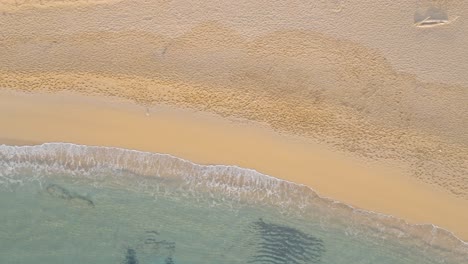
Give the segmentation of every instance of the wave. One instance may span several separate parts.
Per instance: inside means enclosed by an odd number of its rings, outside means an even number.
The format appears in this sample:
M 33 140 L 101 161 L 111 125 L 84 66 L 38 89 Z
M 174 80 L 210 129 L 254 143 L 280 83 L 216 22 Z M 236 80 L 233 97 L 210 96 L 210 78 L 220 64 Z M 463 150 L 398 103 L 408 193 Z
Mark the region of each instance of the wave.
M 330 219 L 339 219 L 338 223 L 347 236 L 371 235 L 387 240 L 408 241 L 422 248 L 441 251 L 440 254 L 452 257 L 456 255 L 463 259 L 468 256 L 468 244 L 449 231 L 432 224 L 410 224 L 403 220 L 392 216 L 364 210 L 321 196 L 309 187 L 272 177 L 253 170 L 235 166 L 219 165 L 201 165 L 167 154 L 151 153 L 111 147 L 77 145 L 69 143 L 46 143 L 41 145 L 31 146 L 16 146 L 0 145 L 0 186 L 20 185 L 26 181 L 43 181 L 47 175 L 60 175 L 91 180 L 94 186 L 114 184 L 128 187 L 128 182 L 122 183 L 128 176 L 139 177 L 133 186 L 140 191 L 164 193 L 177 192 L 194 196 L 202 194 L 215 199 L 240 204 L 262 203 L 276 206 L 285 213 L 300 213 L 317 219 L 330 225 Z M 33 175 L 28 178 L 23 175 Z M 110 182 L 107 177 L 113 177 Z

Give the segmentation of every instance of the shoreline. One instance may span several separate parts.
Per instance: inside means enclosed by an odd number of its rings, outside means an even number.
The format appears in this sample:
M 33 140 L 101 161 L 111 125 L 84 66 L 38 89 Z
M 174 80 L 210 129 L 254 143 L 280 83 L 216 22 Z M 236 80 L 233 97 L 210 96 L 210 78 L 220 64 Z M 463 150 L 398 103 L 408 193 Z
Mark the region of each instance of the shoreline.
M 252 121 L 241 122 L 222 118 L 217 115 L 180 109 L 170 106 L 160 106 L 148 108 L 115 98 L 99 97 L 91 97 L 67 93 L 55 94 L 23 94 L 11 91 L 1 91 L 0 96 L 0 121 L 4 126 L 0 140 L 0 144 L 39 144 L 47 142 L 66 142 L 89 145 L 116 147 L 159 153 L 166 153 L 201 165 L 212 164 L 233 165 L 254 170 L 270 176 L 310 187 L 322 197 L 339 201 L 364 210 L 394 216 L 414 224 L 433 224 L 450 231 L 463 240 L 468 241 L 468 212 L 463 209 L 468 207 L 468 201 L 454 196 L 435 187 L 412 178 L 406 173 L 403 164 L 385 164 L 377 162 L 371 164 L 363 159 L 340 153 L 305 138 L 276 133 L 271 128 Z

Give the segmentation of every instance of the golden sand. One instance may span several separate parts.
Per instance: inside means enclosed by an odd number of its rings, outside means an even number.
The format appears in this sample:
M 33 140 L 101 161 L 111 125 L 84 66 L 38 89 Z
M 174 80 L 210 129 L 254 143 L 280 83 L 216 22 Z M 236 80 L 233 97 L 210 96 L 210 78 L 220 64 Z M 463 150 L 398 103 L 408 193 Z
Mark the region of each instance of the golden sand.
M 352 92 L 340 91 L 349 95 L 346 99 L 351 105 L 337 103 L 338 95 L 329 100 L 325 95 L 318 99 L 314 95 L 292 90 L 286 86 L 261 90 L 262 82 L 251 89 L 240 87 L 219 88 L 212 86 L 197 84 L 189 84 L 179 81 L 135 76 L 137 75 L 52 72 L 0 72 L 0 87 L 29 92 L 47 92 L 74 91 L 86 95 L 115 96 L 133 101 L 142 105 L 167 104 L 179 107 L 214 113 L 224 117 L 240 118 L 264 124 L 283 134 L 304 136 L 354 156 L 367 158 L 368 162 L 398 162 L 404 164 L 412 177 L 441 188 L 457 197 L 468 199 L 468 148 L 465 142 L 467 138 L 464 113 L 468 114 L 468 106 L 462 102 L 467 98 L 468 93 L 456 87 L 426 85 L 423 97 L 418 97 L 410 90 L 419 89 L 411 86 L 387 86 L 380 96 L 373 94 L 373 99 L 366 103 L 370 109 L 358 111 L 362 99 L 352 97 Z M 400 93 L 398 97 L 389 95 L 393 93 Z
M 2 138 L 0 143 L 19 144 L 11 139 L 21 139 L 20 144 L 51 142 L 69 142 L 81 144 L 120 147 L 162 153 L 169 153 L 202 164 L 229 164 L 254 169 L 269 175 L 310 186 L 320 194 L 358 207 L 399 217 L 414 223 L 433 223 L 454 232 L 462 238 L 468 238 L 468 222 L 467 200 L 459 198 L 432 186 L 413 179 L 403 170 L 395 166 L 367 163 L 365 159 L 354 158 L 337 152 L 304 138 L 281 135 L 264 126 L 246 121 L 230 121 L 217 116 L 164 106 L 149 108 L 99 97 L 89 98 L 67 94 L 50 95 L 7 93 L 3 92 L 0 97 L 0 122 L 2 126 Z

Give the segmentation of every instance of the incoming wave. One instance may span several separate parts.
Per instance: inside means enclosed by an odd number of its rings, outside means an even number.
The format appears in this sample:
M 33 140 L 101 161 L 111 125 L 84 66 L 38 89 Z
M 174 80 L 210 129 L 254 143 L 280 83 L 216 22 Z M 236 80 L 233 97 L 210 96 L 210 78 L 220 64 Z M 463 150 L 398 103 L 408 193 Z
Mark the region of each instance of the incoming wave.
M 223 165 L 201 165 L 167 154 L 151 153 L 112 147 L 88 146 L 65 143 L 46 143 L 41 145 L 31 146 L 16 146 L 0 145 L 0 185 L 5 186 L 20 185 L 25 181 L 42 181 L 49 175 L 60 175 L 91 180 L 93 185 L 117 183 L 124 175 L 138 177 L 139 181 L 134 181 L 139 191 L 156 192 L 167 192 L 171 190 L 194 196 L 202 194 L 239 204 L 260 203 L 277 206 L 286 213 L 293 212 L 316 218 L 321 222 L 330 223 L 330 218 L 339 219 L 340 228 L 349 236 L 366 234 L 377 236 L 381 239 L 394 239 L 398 241 L 407 241 L 420 247 L 437 250 L 443 255 L 465 259 L 468 255 L 468 244 L 446 230 L 431 224 L 413 225 L 395 217 L 355 208 L 331 199 L 320 196 L 309 187 L 275 178 L 250 169 Z M 23 175 L 33 175 L 28 178 Z M 109 174 L 112 178 L 109 183 Z

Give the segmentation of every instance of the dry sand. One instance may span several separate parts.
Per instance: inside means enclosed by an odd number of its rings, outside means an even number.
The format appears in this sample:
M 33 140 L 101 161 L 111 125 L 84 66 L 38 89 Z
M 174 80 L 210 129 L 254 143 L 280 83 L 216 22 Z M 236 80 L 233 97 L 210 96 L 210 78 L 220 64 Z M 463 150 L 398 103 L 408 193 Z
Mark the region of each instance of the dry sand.
M 142 106 L 116 101 L 111 103 L 109 98 L 86 98 L 81 96 L 67 94 L 51 95 L 7 93 L 2 92 L 0 98 L 0 121 L 2 128 L 0 143 L 13 144 L 26 144 L 48 142 L 70 142 L 89 145 L 112 146 L 162 153 L 169 153 L 202 164 L 230 164 L 248 168 L 252 168 L 269 175 L 310 186 L 322 195 L 365 209 L 392 215 L 405 219 L 412 223 L 433 223 L 454 232 L 462 238 L 468 238 L 468 210 L 468 201 L 454 196 L 435 187 L 415 180 L 397 166 L 388 166 L 380 164 L 370 164 L 363 160 L 344 155 L 304 138 L 281 135 L 264 126 L 250 122 L 230 121 L 217 116 L 164 106 L 147 109 Z

